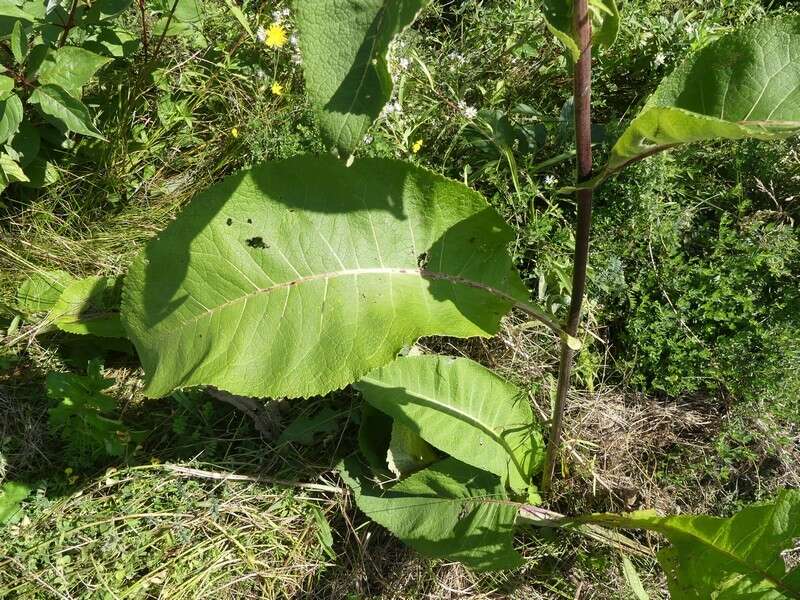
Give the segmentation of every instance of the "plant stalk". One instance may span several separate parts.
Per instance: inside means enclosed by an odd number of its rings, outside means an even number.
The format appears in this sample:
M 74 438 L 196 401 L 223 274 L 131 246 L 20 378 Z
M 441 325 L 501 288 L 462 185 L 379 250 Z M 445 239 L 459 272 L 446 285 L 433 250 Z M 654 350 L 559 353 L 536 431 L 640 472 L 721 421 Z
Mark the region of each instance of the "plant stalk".
M 592 55 L 592 28 L 588 0 L 574 0 L 574 29 L 577 33 L 580 56 L 574 68 L 573 83 L 577 168 L 577 183 L 591 179 L 592 167 L 591 111 Z M 565 330 L 571 337 L 576 337 L 581 317 L 582 302 L 585 291 L 589 249 L 593 193 L 592 189 L 581 189 L 576 192 L 577 218 L 571 299 Z M 560 356 L 558 384 L 543 472 L 541 488 L 546 493 L 550 490 L 561 443 L 563 419 L 573 365 L 574 352 L 562 338 Z

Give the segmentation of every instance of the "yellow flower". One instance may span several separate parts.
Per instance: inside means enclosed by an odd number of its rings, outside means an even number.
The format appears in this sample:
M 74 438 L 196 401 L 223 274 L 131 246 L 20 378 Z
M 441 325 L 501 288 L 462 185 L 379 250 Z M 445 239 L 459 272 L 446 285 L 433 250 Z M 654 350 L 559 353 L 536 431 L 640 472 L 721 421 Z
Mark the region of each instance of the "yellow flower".
M 419 138 L 412 146 L 412 152 L 415 154 L 419 152 L 423 145 L 423 140 Z
M 272 23 L 266 33 L 265 45 L 271 48 L 282 48 L 288 41 L 287 30 L 281 25 L 277 23 Z
M 283 87 L 279 82 L 275 81 L 271 86 L 271 90 L 274 95 L 279 96 L 283 95 Z
M 238 138 L 239 136 L 239 132 L 237 128 L 235 126 L 231 131 L 231 136 L 234 138 Z

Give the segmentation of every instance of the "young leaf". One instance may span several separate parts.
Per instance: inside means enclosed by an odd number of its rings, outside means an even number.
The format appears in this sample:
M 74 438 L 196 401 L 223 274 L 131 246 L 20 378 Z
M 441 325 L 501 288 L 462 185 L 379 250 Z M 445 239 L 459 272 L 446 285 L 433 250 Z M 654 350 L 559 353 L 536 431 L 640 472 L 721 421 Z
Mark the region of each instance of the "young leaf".
M 65 288 L 74 279 L 66 271 L 38 271 L 27 278 L 21 285 L 17 293 L 17 305 L 20 311 L 26 314 L 31 314 L 48 311 L 53 307 Z
M 29 495 L 31 488 L 24 484 L 12 481 L 7 481 L 0 486 L 0 524 L 7 523 L 19 510 L 21 502 Z
M 22 21 L 17 20 L 14 26 L 11 35 L 10 44 L 12 53 L 17 64 L 21 64 L 24 62 L 27 51 L 27 41 L 23 32 L 22 25 Z
M 800 598 L 800 567 L 788 570 L 781 553 L 793 547 L 795 539 L 800 537 L 800 490 L 788 490 L 782 492 L 775 502 L 747 507 L 728 519 L 705 516 L 682 516 L 660 517 L 651 512 L 642 512 L 623 515 L 595 515 L 580 520 L 613 527 L 647 529 L 660 533 L 669 539 L 672 545 L 658 553 L 658 558 L 667 575 L 671 597 L 675 600 L 691 600 L 748 598 L 754 600 L 774 600 Z
M 386 457 L 386 462 L 390 471 L 397 477 L 401 477 L 419 470 L 437 461 L 440 457 L 433 448 L 412 430 L 400 424 L 395 422 L 392 427 L 390 442 Z
M 88 334 L 103 337 L 125 337 L 125 332 L 121 325 L 119 311 L 119 288 L 116 280 L 103 277 L 89 277 L 69 283 L 51 310 L 52 321 L 58 328 L 66 332 L 84 335 Z
M 746 29 L 726 35 L 693 54 L 662 82 L 641 111 L 616 143 L 602 172 L 589 184 L 594 186 L 632 162 L 676 145 L 704 140 L 753 138 L 770 139 L 792 136 L 800 132 L 800 16 L 765 19 Z
M 461 184 L 396 160 L 359 159 L 350 167 L 331 157 L 303 157 L 259 166 L 228 178 L 197 197 L 171 225 L 136 258 L 126 279 L 123 301 L 123 320 L 145 368 L 147 396 L 163 396 L 176 388 L 208 384 L 236 394 L 258 397 L 308 397 L 344 387 L 395 358 L 399 351 L 423 335 L 484 336 L 493 334 L 510 307 L 527 296 L 506 250 L 514 234 L 483 197 Z
M 532 476 L 541 465 L 543 442 L 540 434 L 533 425 L 533 414 L 524 392 L 470 359 L 429 355 L 403 357 L 370 373 L 355 386 L 364 396 L 365 400 L 417 434 L 433 446 L 465 463 L 498 475 L 519 492 L 530 486 Z
M 307 92 L 318 116 L 324 140 L 344 157 L 351 155 L 391 97 L 392 83 L 387 64 L 387 51 L 392 40 L 413 22 L 419 12 L 426 4 L 428 0 L 363 0 L 356 2 L 349 0 L 298 0 L 295 5 Z
M 11 93 L 0 100 L 0 144 L 4 143 L 13 138 L 18 131 L 23 118 L 23 106 L 19 97 L 15 94 Z
M 513 548 L 513 531 L 517 510 L 516 504 L 506 502 L 503 487 L 497 477 L 448 457 L 395 484 L 385 491 L 372 485 L 364 476 L 357 459 L 351 457 L 339 465 L 340 474 L 353 491 L 359 509 L 411 547 L 428 556 L 458 561 L 475 570 L 499 570 L 513 568 L 522 564 L 522 558 Z
M 546 23 L 551 32 L 561 41 L 571 54 L 573 61 L 577 62 L 580 55 L 580 50 L 574 24 L 573 0 L 543 0 L 542 7 Z M 593 42 L 610 48 L 616 40 L 620 25 L 620 15 L 615 0 L 589 0 L 589 5 L 592 18 Z
M 59 86 L 52 83 L 35 88 L 29 99 L 29 103 L 37 105 L 44 116 L 59 129 L 66 130 L 100 139 L 104 139 L 93 124 L 86 106 Z
M 65 46 L 54 51 L 49 52 L 39 68 L 38 75 L 39 82 L 44 85 L 52 84 L 60 87 L 75 98 L 80 98 L 82 94 L 82 89 L 100 68 L 112 60 L 80 47 Z

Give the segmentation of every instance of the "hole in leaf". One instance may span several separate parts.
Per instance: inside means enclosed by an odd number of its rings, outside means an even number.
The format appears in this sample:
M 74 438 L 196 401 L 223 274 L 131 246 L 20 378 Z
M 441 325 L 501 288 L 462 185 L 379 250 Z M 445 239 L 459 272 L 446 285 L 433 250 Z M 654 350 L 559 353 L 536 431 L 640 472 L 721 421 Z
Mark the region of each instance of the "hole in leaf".
M 264 249 L 268 247 L 261 236 L 257 236 L 246 240 L 246 245 L 252 248 Z
M 226 224 L 229 226 L 231 226 L 233 222 L 232 218 L 228 218 L 226 221 Z

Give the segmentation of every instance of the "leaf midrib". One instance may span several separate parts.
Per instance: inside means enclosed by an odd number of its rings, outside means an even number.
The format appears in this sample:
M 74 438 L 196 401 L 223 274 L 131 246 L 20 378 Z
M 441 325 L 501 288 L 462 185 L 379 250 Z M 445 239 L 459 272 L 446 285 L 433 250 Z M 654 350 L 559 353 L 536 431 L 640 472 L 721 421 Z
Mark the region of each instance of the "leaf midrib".
M 432 406 L 440 411 L 460 419 L 467 421 L 485 433 L 505 450 L 524 482 L 528 482 L 528 478 L 512 449 L 505 440 L 490 427 L 468 413 L 462 410 L 419 392 L 410 390 L 406 386 L 404 389 L 406 394 Z M 373 385 L 386 389 L 392 388 L 381 381 L 367 377 L 361 380 L 367 382 Z M 427 441 L 432 444 L 428 439 Z
M 508 293 L 487 284 L 456 275 L 417 268 L 387 267 L 369 267 L 367 268 L 354 268 L 313 274 L 278 283 L 264 288 L 257 288 L 250 292 L 206 310 L 185 321 L 173 329 L 167 329 L 159 333 L 159 337 L 173 334 L 177 331 L 238 303 L 245 302 L 250 298 L 263 294 L 269 294 L 281 289 L 290 289 L 295 286 L 315 281 L 328 280 L 340 277 L 366 275 L 416 276 L 422 279 L 446 281 L 484 291 L 492 295 L 507 301 L 514 306 L 521 302 Z

